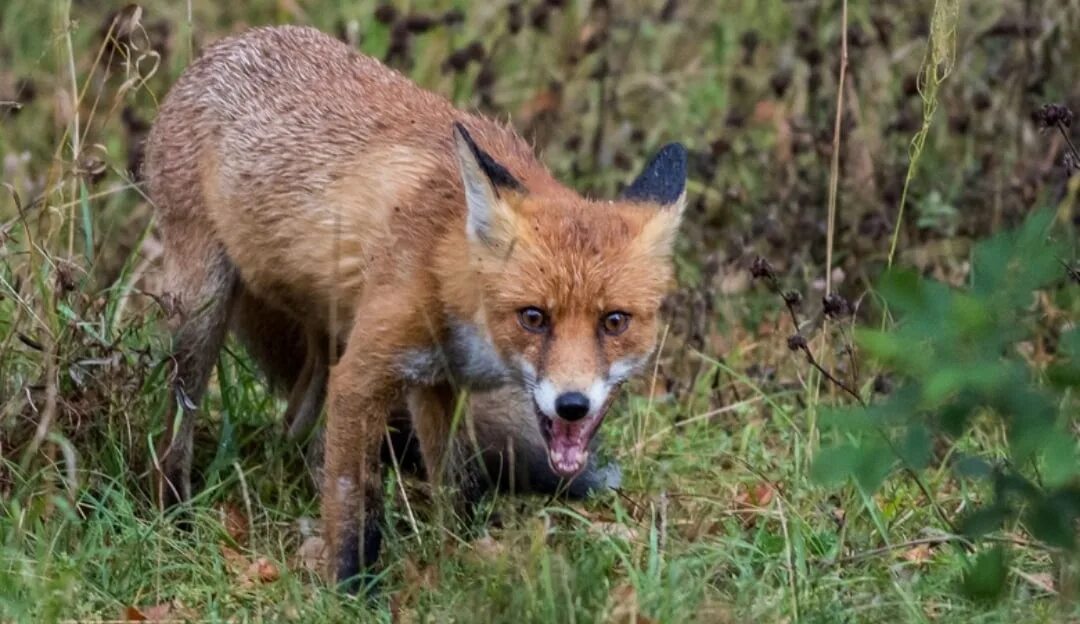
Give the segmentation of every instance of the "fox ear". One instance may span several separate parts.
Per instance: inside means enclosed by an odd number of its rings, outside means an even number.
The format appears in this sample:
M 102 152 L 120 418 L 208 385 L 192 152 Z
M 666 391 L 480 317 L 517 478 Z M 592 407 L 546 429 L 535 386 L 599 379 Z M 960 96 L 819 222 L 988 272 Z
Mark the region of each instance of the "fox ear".
M 668 210 L 681 215 L 685 202 L 685 189 L 687 173 L 687 149 L 678 142 L 664 145 L 648 163 L 642 172 L 623 192 L 621 198 L 626 201 L 655 203 Z
M 525 189 L 513 175 L 476 144 L 467 130 L 461 123 L 454 122 L 454 143 L 463 184 L 467 210 L 466 228 L 469 239 L 492 246 L 498 243 L 501 233 L 507 232 L 514 215 L 500 195 L 500 190 L 521 193 Z
M 661 208 L 648 222 L 637 240 L 649 254 L 664 256 L 670 255 L 686 203 L 687 151 L 681 144 L 673 143 L 665 146 L 650 160 L 643 171 L 620 196 L 625 201 L 655 204 Z

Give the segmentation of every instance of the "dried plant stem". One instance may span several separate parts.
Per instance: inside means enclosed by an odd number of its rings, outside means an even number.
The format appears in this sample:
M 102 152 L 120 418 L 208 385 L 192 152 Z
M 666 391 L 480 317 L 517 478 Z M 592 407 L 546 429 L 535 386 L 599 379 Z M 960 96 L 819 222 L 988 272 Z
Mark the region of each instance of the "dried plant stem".
M 794 325 L 795 333 L 788 338 L 788 347 L 793 351 L 801 351 L 809 364 L 835 386 L 851 396 L 864 408 L 869 404 L 857 393 L 856 389 L 845 383 L 818 362 L 804 337 L 800 332 L 801 324 L 798 317 L 797 306 L 798 298 L 792 293 L 783 293 L 774 270 L 764 258 L 757 258 L 751 270 L 755 278 L 765 279 L 770 290 L 782 298 Z M 942 523 L 954 534 L 958 533 L 957 528 L 935 499 L 919 474 L 902 460 L 902 455 L 885 429 L 879 426 L 875 428 L 894 455 L 901 460 L 902 470 L 912 480 L 931 506 Z M 855 359 L 851 353 L 853 367 Z M 969 548 L 961 543 L 962 548 Z
M 918 76 L 917 85 L 923 101 L 923 114 L 922 125 L 912 140 L 909 149 L 910 159 L 901 194 L 898 212 L 887 260 L 887 267 L 892 267 L 897 246 L 910 184 L 915 174 L 937 107 L 937 94 L 940 86 L 952 71 L 955 57 L 956 34 L 958 18 L 958 0 L 935 0 L 931 19 L 929 40 L 921 71 Z
M 860 396 L 856 390 L 835 376 L 819 363 L 814 357 L 805 340 L 803 340 L 794 346 L 798 350 L 802 351 L 808 363 L 834 385 L 842 390 L 851 396 L 863 406 L 867 405 L 864 399 Z
M 1064 123 L 1059 121 L 1055 124 L 1064 140 L 1077 166 L 1080 167 L 1080 153 L 1072 142 Z
M 80 93 L 74 55 L 71 31 L 74 27 L 71 21 L 71 13 L 72 1 L 68 0 L 64 5 L 63 18 L 64 37 L 71 84 L 72 128 L 69 134 L 71 142 L 72 163 L 78 165 L 81 153 L 80 112 L 79 114 Z M 67 255 L 69 259 L 74 257 L 74 243 L 76 222 L 74 205 L 69 212 L 68 219 L 68 244 Z M 73 198 L 78 197 L 78 177 L 73 177 L 71 181 L 71 193 Z
M 825 292 L 826 296 L 832 293 L 832 269 L 834 238 L 838 193 L 840 147 L 844 102 L 844 90 L 848 60 L 848 4 L 847 0 L 843 0 L 841 7 L 841 50 L 834 127 L 828 196 L 828 217 L 827 226 Z

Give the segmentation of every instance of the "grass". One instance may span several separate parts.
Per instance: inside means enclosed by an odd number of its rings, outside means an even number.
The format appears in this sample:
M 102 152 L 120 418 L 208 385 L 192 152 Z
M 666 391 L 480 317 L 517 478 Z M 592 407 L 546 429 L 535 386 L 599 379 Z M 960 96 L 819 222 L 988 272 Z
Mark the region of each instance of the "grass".
M 249 24 L 304 22 L 340 34 L 368 53 L 385 58 L 395 42 L 394 26 L 377 21 L 375 1 L 147 2 L 112 27 L 122 46 L 102 43 L 120 3 L 9 0 L 0 7 L 0 103 L 0 158 L 6 191 L 0 201 L 0 621 L 96 620 L 160 614 L 204 620 L 656 622 L 1066 621 L 1080 618 L 1050 551 L 1029 540 L 1017 526 L 992 538 L 1014 543 L 1005 595 L 995 601 L 972 600 L 957 590 L 971 556 L 952 545 L 932 506 L 914 482 L 898 474 L 872 497 L 854 487 L 824 488 L 808 476 L 819 446 L 818 414 L 848 399 L 787 350 L 791 323 L 780 299 L 748 282 L 747 259 L 761 253 L 775 264 L 785 287 L 806 293 L 806 318 L 814 319 L 830 263 L 832 289 L 870 308 L 869 283 L 888 261 L 895 222 L 897 261 L 957 284 L 966 280 L 969 244 L 1062 193 L 1058 139 L 1033 133 L 1025 114 L 1044 102 L 1080 97 L 1073 77 L 1045 69 L 1053 58 L 1076 58 L 1075 16 L 1017 1 L 962 6 L 952 75 L 935 93 L 939 113 L 932 125 L 915 85 L 927 44 L 928 7 L 897 3 L 851 3 L 841 152 L 834 155 L 841 2 L 698 1 L 621 3 L 524 3 L 515 11 L 507 1 L 483 7 L 442 0 L 409 3 L 408 10 L 438 17 L 460 7 L 464 22 L 414 34 L 395 63 L 420 83 L 465 105 L 512 116 L 559 176 L 592 193 L 611 194 L 659 143 L 683 139 L 693 151 L 689 222 L 680 245 L 680 288 L 670 300 L 663 352 L 653 375 L 634 384 L 604 427 L 604 449 L 624 467 L 623 492 L 578 504 L 525 496 L 493 500 L 481 539 L 438 519 L 420 483 L 388 477 L 384 589 L 373 605 L 340 596 L 309 570 L 319 507 L 299 453 L 280 436 L 282 404 L 268 393 L 237 345 L 224 353 L 200 422 L 197 458 L 206 486 L 191 506 L 192 530 L 182 531 L 150 499 L 151 440 L 162 431 L 169 343 L 158 302 L 157 239 L 136 175 L 140 140 L 162 96 L 198 47 Z M 937 506 L 954 519 L 988 494 L 981 486 L 955 477 L 943 459 L 921 475 Z M 985 426 L 943 454 L 964 450 L 1004 457 L 1005 433 Z M 835 325 L 811 343 L 823 365 L 849 376 Z M 484 46 L 483 58 L 458 71 L 442 69 L 447 56 L 475 40 Z M 950 221 L 896 218 L 902 192 L 917 217 L 932 201 Z M 831 163 L 837 162 L 835 229 L 826 224 Z M 876 372 L 871 362 L 859 362 L 858 392 L 870 397 Z M 919 135 L 919 169 L 907 180 L 909 142 Z M 1009 26 L 1037 23 L 1038 36 Z

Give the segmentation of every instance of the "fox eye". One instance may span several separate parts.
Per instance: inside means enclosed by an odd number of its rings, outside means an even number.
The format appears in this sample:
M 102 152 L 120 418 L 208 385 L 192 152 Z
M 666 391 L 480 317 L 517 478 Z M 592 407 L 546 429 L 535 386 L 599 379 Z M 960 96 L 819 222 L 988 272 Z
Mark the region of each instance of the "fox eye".
M 628 313 L 617 311 L 604 315 L 601 320 L 601 327 L 604 333 L 609 336 L 616 336 L 624 332 L 628 327 L 631 317 Z
M 542 333 L 547 330 L 549 323 L 548 315 L 542 310 L 536 307 L 531 306 L 520 309 L 518 312 L 518 320 L 522 327 L 528 331 L 535 333 Z

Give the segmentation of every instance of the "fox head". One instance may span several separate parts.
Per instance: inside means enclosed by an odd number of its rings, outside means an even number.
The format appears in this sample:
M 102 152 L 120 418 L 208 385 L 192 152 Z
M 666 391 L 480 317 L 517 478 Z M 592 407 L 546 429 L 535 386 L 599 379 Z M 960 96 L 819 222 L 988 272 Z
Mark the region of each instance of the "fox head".
M 486 329 L 493 347 L 532 398 L 540 427 L 547 444 L 551 466 L 564 477 L 575 475 L 586 465 L 589 444 L 622 382 L 644 366 L 657 345 L 658 309 L 673 280 L 672 251 L 685 203 L 686 151 L 679 143 L 663 147 L 617 201 L 590 201 L 557 184 L 529 190 L 473 141 L 465 127 L 455 124 L 455 144 L 467 207 L 466 231 L 471 267 L 482 296 L 477 324 Z

